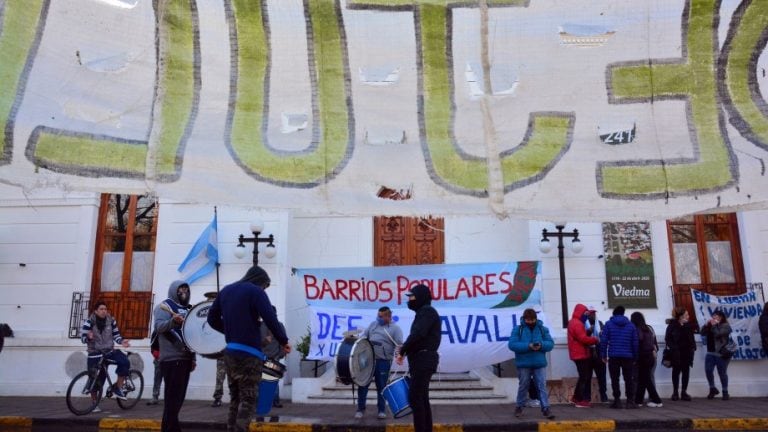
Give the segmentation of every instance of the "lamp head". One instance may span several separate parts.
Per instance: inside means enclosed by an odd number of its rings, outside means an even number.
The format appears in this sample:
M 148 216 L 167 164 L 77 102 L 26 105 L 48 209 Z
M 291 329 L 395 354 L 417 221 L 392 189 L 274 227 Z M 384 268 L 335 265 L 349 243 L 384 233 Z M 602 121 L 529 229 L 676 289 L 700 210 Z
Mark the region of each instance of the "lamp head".
M 549 239 L 545 238 L 543 238 L 539 244 L 539 249 L 541 252 L 545 254 L 550 252 L 551 248 L 551 243 Z
M 574 238 L 571 243 L 571 248 L 573 252 L 577 254 L 581 252 L 583 249 L 583 245 L 579 238 Z
M 244 258 L 247 253 L 246 248 L 244 244 L 240 243 L 241 244 L 236 245 L 234 249 L 234 255 L 239 259 L 240 259 Z
M 250 226 L 251 232 L 255 233 L 259 233 L 263 232 L 264 228 L 264 222 L 260 219 L 255 219 L 251 222 Z
M 270 243 L 271 244 L 267 244 L 263 252 L 266 257 L 270 259 L 275 257 L 276 253 L 276 248 L 274 244 Z

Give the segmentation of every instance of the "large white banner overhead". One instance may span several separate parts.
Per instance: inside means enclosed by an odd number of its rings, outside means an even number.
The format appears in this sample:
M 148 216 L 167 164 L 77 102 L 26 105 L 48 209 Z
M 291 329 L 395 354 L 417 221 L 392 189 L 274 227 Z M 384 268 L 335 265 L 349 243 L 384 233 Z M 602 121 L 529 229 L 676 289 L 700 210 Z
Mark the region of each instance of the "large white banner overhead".
M 4 131 L 0 145 L 0 180 L 32 190 L 52 186 L 68 190 L 151 193 L 171 199 L 359 215 L 384 214 L 495 214 L 538 219 L 616 221 L 659 219 L 698 211 L 768 207 L 765 168 L 768 146 L 767 57 L 765 53 L 768 1 L 728 0 L 480 0 L 476 1 L 391 0 L 0 0 L 0 123 Z
M 376 319 L 378 308 L 388 306 L 393 312 L 393 321 L 399 325 L 407 339 L 415 313 L 407 308 L 405 294 L 414 284 L 423 283 L 429 286 L 434 299 L 432 304 L 441 316 L 440 372 L 461 372 L 502 362 L 514 357 L 507 345 L 512 330 L 520 321 L 524 308 L 532 308 L 538 312 L 540 319 L 545 320 L 541 310 L 541 292 L 539 280 L 540 262 L 517 262 L 349 268 L 301 269 L 295 270 L 295 285 L 304 291 L 310 312 L 311 341 L 308 359 L 331 360 L 335 358 L 344 339 L 344 332 L 364 329 Z

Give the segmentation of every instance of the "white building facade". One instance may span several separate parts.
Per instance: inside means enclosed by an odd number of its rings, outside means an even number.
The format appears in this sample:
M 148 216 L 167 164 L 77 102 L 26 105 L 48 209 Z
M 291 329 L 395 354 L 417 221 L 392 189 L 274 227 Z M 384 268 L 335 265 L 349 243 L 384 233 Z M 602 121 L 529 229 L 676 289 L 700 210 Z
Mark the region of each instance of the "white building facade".
M 91 293 L 101 197 L 98 193 L 65 193 L 49 190 L 27 194 L 15 187 L 0 184 L 0 323 L 8 323 L 16 335 L 6 339 L 0 358 L 0 395 L 63 395 L 71 377 L 85 366 L 84 348 L 79 339 L 70 337 L 76 296 Z M 260 254 L 260 264 L 273 278 L 268 293 L 293 344 L 306 332 L 308 320 L 304 294 L 294 288 L 290 269 L 309 267 L 364 267 L 373 266 L 374 232 L 372 218 L 309 215 L 296 211 L 265 211 L 254 208 L 218 207 L 219 283 L 221 287 L 240 278 L 251 265 L 250 254 L 240 261 L 232 252 L 241 233 L 250 236 L 249 223 L 258 217 L 265 222 L 264 234 L 274 234 L 277 253 L 274 259 Z M 445 217 L 444 243 L 445 264 L 459 263 L 542 260 L 542 306 L 556 341 L 548 372 L 551 379 L 578 375 L 568 356 L 562 321 L 557 249 L 543 255 L 538 249 L 542 228 L 554 229 L 552 222 L 499 219 L 488 217 Z M 155 305 L 165 298 L 169 284 L 182 276 L 176 269 L 213 216 L 213 206 L 172 202 L 160 198 L 154 249 L 151 254 L 151 300 Z M 607 320 L 612 312 L 608 309 L 602 225 L 598 223 L 567 223 L 567 230 L 578 229 L 584 248 L 578 255 L 565 248 L 569 314 L 576 303 L 596 305 L 602 320 Z M 663 332 L 674 303 L 672 292 L 673 272 L 666 220 L 650 222 L 657 307 L 641 310 L 663 343 Z M 758 284 L 768 282 L 768 212 L 764 211 L 737 212 L 738 233 L 745 283 Z M 730 362 L 730 393 L 735 396 L 764 396 L 768 378 L 768 360 Z M 197 369 L 192 376 L 187 397 L 207 400 L 214 391 L 215 361 L 199 358 Z M 152 359 L 147 338 L 132 341 L 132 350 L 140 356 L 143 366 L 147 396 L 152 384 Z M 694 396 L 704 396 L 708 388 L 704 375 L 703 350 L 697 350 L 689 391 Z M 217 290 L 215 272 L 192 284 L 192 304 L 205 300 L 204 293 Z M 657 367 L 656 380 L 662 398 L 671 393 L 670 369 Z M 298 375 L 298 353 L 288 356 L 287 384 Z M 282 395 L 287 398 L 291 390 L 289 384 Z

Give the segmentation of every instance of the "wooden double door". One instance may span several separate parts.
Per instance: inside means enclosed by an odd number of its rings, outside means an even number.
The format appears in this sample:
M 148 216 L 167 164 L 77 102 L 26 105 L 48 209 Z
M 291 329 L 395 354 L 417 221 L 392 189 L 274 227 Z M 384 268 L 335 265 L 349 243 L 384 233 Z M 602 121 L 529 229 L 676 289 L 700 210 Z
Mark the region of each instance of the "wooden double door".
M 433 217 L 376 216 L 374 220 L 374 266 L 381 266 L 435 264 L 441 264 L 445 262 L 444 241 L 444 218 Z

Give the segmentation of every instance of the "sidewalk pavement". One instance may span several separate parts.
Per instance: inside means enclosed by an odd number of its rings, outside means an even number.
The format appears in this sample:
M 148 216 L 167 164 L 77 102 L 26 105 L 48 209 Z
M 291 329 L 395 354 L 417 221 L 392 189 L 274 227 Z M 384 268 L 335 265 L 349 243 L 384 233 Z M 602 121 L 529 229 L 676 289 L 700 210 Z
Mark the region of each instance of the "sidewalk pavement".
M 553 421 L 543 419 L 539 408 L 526 408 L 521 418 L 514 418 L 514 404 L 482 405 L 433 405 L 434 431 L 461 431 L 494 432 L 516 430 L 540 431 L 633 430 L 759 430 L 768 431 L 768 398 L 733 398 L 729 401 L 718 400 L 695 399 L 691 402 L 664 400 L 662 408 L 610 409 L 606 404 L 598 404 L 589 409 L 577 408 L 571 405 L 553 405 L 552 410 L 556 417 Z M 0 430 L 13 430 L 20 427 L 44 430 L 55 425 L 56 430 L 69 429 L 81 432 L 101 430 L 159 430 L 163 404 L 148 407 L 143 400 L 131 410 L 121 410 L 114 400 L 104 400 L 101 404 L 102 412 L 83 416 L 75 416 L 68 411 L 64 397 L 7 397 L 0 397 Z M 251 431 L 393 431 L 404 432 L 411 429 L 412 416 L 395 419 L 377 420 L 375 405 L 369 406 L 363 419 L 354 419 L 355 407 L 350 399 L 349 405 L 307 404 L 284 403 L 284 408 L 273 408 L 270 416 L 251 423 Z M 179 416 L 185 429 L 206 430 L 225 430 L 228 403 L 216 409 L 210 406 L 210 401 L 187 400 Z

